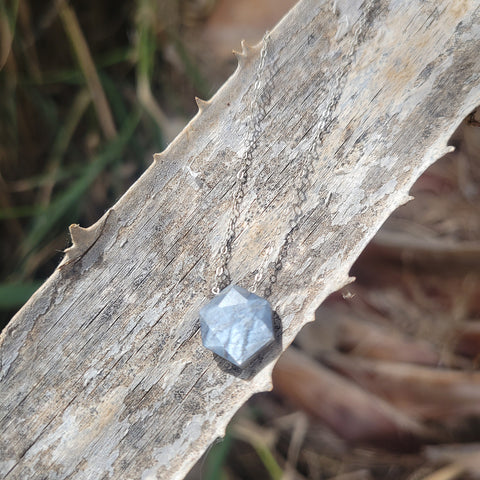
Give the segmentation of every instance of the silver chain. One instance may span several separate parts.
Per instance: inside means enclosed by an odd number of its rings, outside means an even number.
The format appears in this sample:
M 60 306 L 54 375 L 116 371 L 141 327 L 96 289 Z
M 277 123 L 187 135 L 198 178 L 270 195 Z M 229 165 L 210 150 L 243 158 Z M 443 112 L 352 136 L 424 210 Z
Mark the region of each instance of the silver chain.
M 337 107 L 346 84 L 348 67 L 352 64 L 357 47 L 366 34 L 366 26 L 375 0 L 371 0 L 366 4 L 365 13 L 355 27 L 353 40 L 348 51 L 344 56 L 347 60 L 345 65 L 341 72 L 333 78 L 334 85 L 329 84 L 329 89 L 332 93 L 332 98 L 318 117 L 314 139 L 305 153 L 296 157 L 294 161 L 299 163 L 298 172 L 294 177 L 295 200 L 290 209 L 289 230 L 285 236 L 276 259 L 268 265 L 272 270 L 268 284 L 265 288 L 263 295 L 266 299 L 270 295 L 272 287 L 276 282 L 294 235 L 304 214 L 303 205 L 306 201 L 306 194 L 311 184 L 311 175 L 314 171 L 314 165 L 318 149 L 322 143 L 325 135 L 329 133 L 332 127 L 334 111 Z M 230 283 L 230 276 L 228 270 L 228 264 L 231 257 L 236 224 L 240 215 L 240 207 L 245 195 L 245 189 L 248 179 L 248 172 L 253 160 L 253 154 L 257 147 L 261 131 L 261 123 L 266 115 L 266 111 L 271 99 L 270 93 L 272 81 L 272 65 L 267 65 L 267 57 L 270 35 L 268 31 L 264 38 L 250 107 L 252 128 L 248 135 L 246 149 L 243 155 L 241 165 L 236 177 L 236 186 L 234 190 L 232 213 L 230 217 L 224 243 L 219 253 L 218 266 L 215 273 L 215 281 L 211 293 L 216 294 Z M 249 291 L 255 292 L 267 266 L 264 265 L 255 272 L 253 284 Z M 270 257 L 273 247 L 267 248 L 266 259 Z M 267 78 L 266 82 L 262 84 L 262 77 Z
M 268 31 L 263 40 L 263 44 L 260 56 L 260 62 L 256 74 L 256 78 L 253 89 L 252 101 L 250 105 L 250 116 L 252 127 L 248 133 L 245 152 L 242 157 L 241 168 L 237 171 L 236 180 L 236 184 L 234 189 L 232 210 L 225 236 L 225 241 L 219 253 L 219 265 L 216 269 L 215 276 L 215 281 L 211 293 L 216 294 L 230 282 L 230 276 L 228 270 L 228 264 L 231 257 L 231 249 L 235 236 L 235 230 L 236 224 L 240 215 L 240 207 L 245 195 L 245 187 L 247 183 L 249 169 L 253 160 L 253 154 L 257 147 L 259 138 L 261 133 L 261 123 L 266 115 L 266 109 L 270 101 L 271 97 L 270 93 L 272 80 L 270 74 L 267 78 L 267 82 L 264 86 L 262 80 L 265 77 L 264 72 L 266 69 L 268 47 L 270 40 L 270 35 Z

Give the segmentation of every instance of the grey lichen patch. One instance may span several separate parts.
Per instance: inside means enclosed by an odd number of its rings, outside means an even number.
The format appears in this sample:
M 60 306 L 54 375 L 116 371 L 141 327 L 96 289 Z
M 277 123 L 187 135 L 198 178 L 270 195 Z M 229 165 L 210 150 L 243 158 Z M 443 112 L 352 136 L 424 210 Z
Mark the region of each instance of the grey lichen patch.
M 171 469 L 173 463 L 179 461 L 186 453 L 192 441 L 195 442 L 202 435 L 202 431 L 205 426 L 205 419 L 204 415 L 193 415 L 189 420 L 183 430 L 179 433 L 178 438 L 174 439 L 171 443 L 163 447 L 155 448 L 152 455 L 153 466 L 142 472 L 141 480 L 148 480 L 159 479 Z
M 332 226 L 341 226 L 347 224 L 350 220 L 361 212 L 365 201 L 366 196 L 364 188 L 354 185 L 349 189 L 349 185 L 345 185 L 345 192 L 336 192 L 341 195 L 342 201 L 331 207 L 332 217 Z
M 79 404 L 75 402 L 63 412 L 60 422 L 54 422 L 25 454 L 25 463 L 28 467 L 28 472 L 33 475 L 38 471 L 36 467 L 46 457 L 50 459 L 52 470 L 60 470 L 65 475 L 71 475 L 74 471 L 78 477 L 83 479 L 98 478 L 105 473 L 113 474 L 113 464 L 118 455 L 118 444 L 128 430 L 128 423 L 117 420 L 125 392 L 125 387 L 118 387 L 107 394 L 99 403 L 91 404 Z M 20 478 L 27 478 L 25 469 L 19 466 L 17 470 L 12 470 Z M 81 471 L 77 470 L 77 465 L 82 465 Z

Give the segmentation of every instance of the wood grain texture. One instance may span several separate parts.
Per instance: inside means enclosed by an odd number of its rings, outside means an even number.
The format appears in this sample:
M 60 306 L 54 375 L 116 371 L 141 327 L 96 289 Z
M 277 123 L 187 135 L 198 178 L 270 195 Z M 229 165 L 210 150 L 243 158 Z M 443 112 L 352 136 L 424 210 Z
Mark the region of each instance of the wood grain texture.
M 408 190 L 421 172 L 447 151 L 447 142 L 457 125 L 480 101 L 480 1 L 377 0 L 367 18 L 367 28 L 353 59 L 344 55 L 352 49 L 355 27 L 366 7 L 361 0 L 324 1 L 302 0 L 271 33 L 271 102 L 264 120 L 239 221 L 230 269 L 233 282 L 248 287 L 263 260 L 273 262 L 288 231 L 295 191 L 292 185 L 302 156 L 313 142 L 316 122 L 331 99 L 331 79 L 344 69 L 348 78 L 315 161 L 301 220 L 269 300 L 282 321 L 277 343 L 246 371 L 238 371 L 202 348 L 197 311 L 210 297 L 216 257 L 230 216 L 232 187 L 241 160 L 249 123 L 249 105 L 261 46 L 243 50 L 236 72 L 169 146 L 127 193 L 94 225 L 86 229 L 71 226 L 73 244 L 61 265 L 11 322 L 1 337 L 0 440 L 0 476 L 7 479 L 62 478 L 181 479 L 215 437 L 222 435 L 231 415 L 255 392 L 270 389 L 272 363 L 306 322 L 313 320 L 315 310 L 326 296 L 346 284 L 352 263 L 391 212 L 408 199 Z

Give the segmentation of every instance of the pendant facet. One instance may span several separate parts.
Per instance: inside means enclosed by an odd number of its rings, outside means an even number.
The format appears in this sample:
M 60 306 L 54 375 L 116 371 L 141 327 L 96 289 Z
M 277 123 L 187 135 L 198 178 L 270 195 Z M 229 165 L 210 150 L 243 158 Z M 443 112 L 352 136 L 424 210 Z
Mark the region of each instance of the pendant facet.
M 202 341 L 204 346 L 237 366 L 242 367 L 257 353 L 274 340 L 272 317 L 272 311 L 268 301 L 236 285 L 230 285 L 220 292 L 213 300 L 200 310 L 200 320 Z

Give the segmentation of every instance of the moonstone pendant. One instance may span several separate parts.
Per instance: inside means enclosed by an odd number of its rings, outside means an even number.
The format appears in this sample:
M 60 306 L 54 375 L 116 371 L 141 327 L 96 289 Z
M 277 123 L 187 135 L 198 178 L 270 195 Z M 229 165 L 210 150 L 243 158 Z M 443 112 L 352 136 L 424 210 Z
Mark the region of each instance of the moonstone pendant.
M 208 304 L 200 310 L 200 320 L 202 341 L 205 347 L 234 364 L 240 367 L 244 366 L 257 352 L 274 340 L 272 317 L 272 311 L 268 301 L 236 285 L 230 285 L 223 290 Z

